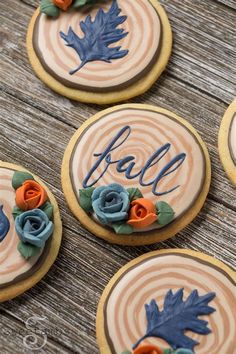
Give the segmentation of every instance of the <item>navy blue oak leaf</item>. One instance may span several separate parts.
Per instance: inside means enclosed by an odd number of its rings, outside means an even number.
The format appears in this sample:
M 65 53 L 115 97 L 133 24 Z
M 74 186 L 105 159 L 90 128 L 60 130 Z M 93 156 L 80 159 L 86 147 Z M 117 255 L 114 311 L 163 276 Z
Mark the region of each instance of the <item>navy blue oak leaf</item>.
M 2 242 L 6 236 L 10 228 L 10 223 L 7 217 L 3 211 L 3 205 L 0 205 L 0 242 Z
M 146 304 L 145 306 L 147 322 L 147 329 L 146 333 L 133 347 L 134 350 L 146 337 L 158 337 L 163 339 L 174 349 L 183 348 L 193 350 L 194 346 L 200 344 L 183 333 L 189 329 L 193 332 L 203 335 L 211 333 L 211 331 L 208 327 L 208 322 L 197 317 L 201 315 L 208 315 L 214 312 L 216 310 L 208 305 L 208 303 L 213 300 L 216 294 L 212 292 L 200 297 L 197 290 L 193 290 L 185 301 L 183 299 L 183 289 L 179 289 L 174 295 L 171 289 L 166 294 L 164 302 L 163 311 L 160 311 L 155 300 L 151 300 L 150 305 Z
M 77 68 L 68 72 L 72 75 L 82 68 L 86 63 L 98 60 L 110 63 L 112 59 L 118 59 L 128 55 L 128 50 L 121 50 L 121 46 L 113 47 L 108 46 L 127 36 L 128 32 L 123 29 L 116 27 L 126 21 L 127 16 L 120 16 L 121 9 L 119 8 L 116 0 L 113 0 L 112 4 L 108 12 L 105 13 L 102 9 L 99 9 L 93 22 L 90 15 L 88 15 L 85 20 L 80 22 L 80 27 L 84 34 L 83 39 L 76 35 L 71 26 L 69 28 L 67 35 L 60 30 L 60 36 L 67 43 L 66 45 L 74 49 L 79 55 L 81 62 Z

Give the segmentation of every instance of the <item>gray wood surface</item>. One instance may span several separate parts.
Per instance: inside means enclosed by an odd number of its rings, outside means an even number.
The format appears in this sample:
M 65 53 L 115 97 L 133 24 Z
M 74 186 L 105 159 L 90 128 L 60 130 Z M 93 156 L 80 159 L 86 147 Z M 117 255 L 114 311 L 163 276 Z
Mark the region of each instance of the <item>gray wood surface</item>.
M 0 160 L 21 164 L 45 180 L 57 198 L 60 206 L 64 229 L 62 246 L 58 259 L 46 277 L 32 289 L 16 299 L 0 305 L 0 353 L 32 353 L 23 344 L 24 338 L 31 333 L 26 321 L 34 315 L 45 319 L 32 326 L 33 330 L 38 330 L 38 339 L 43 342 L 42 329 L 47 336 L 47 344 L 37 353 L 71 353 L 94 354 L 99 352 L 96 343 L 95 326 L 96 310 L 99 298 L 107 282 L 120 267 L 136 257 L 151 250 L 173 247 L 187 248 L 203 251 L 224 261 L 229 265 L 236 268 L 236 189 L 231 185 L 224 172 L 220 163 L 217 148 L 217 136 L 220 122 L 225 110 L 235 96 L 236 82 L 236 34 L 235 30 L 236 14 L 236 0 L 161 0 L 169 16 L 174 33 L 174 49 L 167 69 L 149 92 L 131 101 L 157 105 L 175 112 L 190 121 L 205 140 L 211 155 L 213 172 L 211 189 L 204 208 L 195 220 L 174 238 L 162 243 L 150 246 L 133 248 L 109 245 L 86 231 L 72 215 L 66 204 L 61 188 L 60 179 L 60 168 L 64 150 L 70 138 L 77 128 L 89 117 L 99 111 L 102 107 L 73 102 L 54 93 L 35 77 L 27 58 L 25 43 L 27 26 L 35 8 L 38 4 L 38 0 L 9 0 L 0 2 L 1 30 L 1 74 Z

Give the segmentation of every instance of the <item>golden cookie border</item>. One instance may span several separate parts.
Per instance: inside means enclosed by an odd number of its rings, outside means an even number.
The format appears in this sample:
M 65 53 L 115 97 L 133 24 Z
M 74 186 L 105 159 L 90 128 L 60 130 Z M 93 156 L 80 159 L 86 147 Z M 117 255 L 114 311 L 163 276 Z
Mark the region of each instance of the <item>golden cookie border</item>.
M 147 254 L 140 256 L 124 265 L 111 279 L 108 283 L 103 292 L 99 302 L 97 310 L 96 323 L 96 333 L 97 341 L 101 354 L 113 354 L 110 349 L 106 336 L 104 325 L 104 307 L 106 300 L 110 293 L 113 287 L 122 275 L 127 272 L 132 268 L 145 260 L 159 255 L 171 253 L 182 254 L 191 256 L 194 258 L 205 261 L 222 270 L 236 283 L 236 272 L 224 263 L 223 262 L 201 252 L 190 250 L 176 248 L 178 249 L 172 249 L 160 250 L 149 252 Z
M 0 289 L 0 303 L 5 301 L 10 300 L 20 295 L 35 285 L 46 275 L 56 259 L 60 248 L 62 237 L 62 224 L 60 216 L 59 208 L 57 202 L 55 198 L 46 185 L 36 176 L 29 171 L 22 167 L 18 165 L 4 162 L 0 160 L 0 168 L 7 168 L 18 171 L 27 172 L 31 173 L 37 182 L 44 187 L 48 195 L 49 199 L 52 204 L 54 208 L 54 230 L 48 254 L 42 266 L 31 275 L 27 278 L 19 281 L 14 284 L 9 285 Z
M 232 158 L 232 157 L 229 146 L 229 135 L 232 122 L 233 118 L 236 113 L 236 99 L 234 99 L 234 100 L 230 105 L 226 111 L 221 122 L 218 138 L 218 147 L 220 159 L 224 169 L 228 177 L 232 183 L 236 186 L 236 166 Z
M 146 75 L 126 88 L 119 90 L 115 90 L 111 92 L 99 93 L 92 92 L 70 88 L 57 81 L 54 77 L 46 72 L 36 54 L 33 45 L 33 31 L 36 20 L 40 12 L 39 7 L 35 12 L 30 22 L 27 33 L 27 50 L 30 62 L 37 76 L 49 87 L 56 92 L 70 99 L 88 103 L 103 104 L 109 104 L 119 102 L 123 100 L 127 100 L 131 98 L 142 94 L 148 90 L 160 76 L 166 67 L 170 57 L 172 49 L 172 32 L 169 20 L 163 7 L 155 0 L 149 0 L 159 15 L 161 22 L 163 31 L 162 32 L 162 44 L 159 55 L 156 62 Z
M 82 124 L 72 137 L 65 151 L 62 164 L 61 174 L 62 188 L 68 204 L 71 210 L 84 227 L 97 236 L 111 243 L 125 245 L 138 246 L 150 244 L 162 241 L 174 236 L 176 234 L 189 224 L 197 215 L 200 211 L 205 201 L 209 190 L 211 179 L 211 164 L 209 154 L 205 144 L 197 132 L 190 123 L 171 112 L 163 108 L 142 104 L 122 104 L 99 112 Z M 162 229 L 150 231 L 143 234 L 142 233 L 127 235 L 118 235 L 110 229 L 104 227 L 93 220 L 80 206 L 74 193 L 70 175 L 70 160 L 75 146 L 81 134 L 91 125 L 105 115 L 115 111 L 128 108 L 145 109 L 155 111 L 155 112 L 165 114 L 175 119 L 185 126 L 194 136 L 202 148 L 203 154 L 206 162 L 205 181 L 203 184 L 202 190 L 193 205 L 185 214 L 174 222 Z

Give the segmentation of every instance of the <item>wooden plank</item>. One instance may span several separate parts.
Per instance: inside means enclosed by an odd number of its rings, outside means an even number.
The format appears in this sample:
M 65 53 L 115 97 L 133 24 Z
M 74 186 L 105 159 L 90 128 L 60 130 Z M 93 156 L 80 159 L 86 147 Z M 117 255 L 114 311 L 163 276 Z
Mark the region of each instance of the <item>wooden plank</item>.
M 236 8 L 236 4 L 235 0 L 216 0 L 216 2 L 224 5 L 227 6 L 227 7 L 235 10 Z
M 133 248 L 110 245 L 88 233 L 72 216 L 67 206 L 60 190 L 60 180 L 59 176 L 60 162 L 66 141 L 74 129 L 42 112 L 38 111 L 13 97 L 4 93 L 2 104 L 5 109 L 1 128 L 4 133 L 2 143 L 4 149 L 0 155 L 2 159 L 24 164 L 41 177 L 47 176 L 47 182 L 58 199 L 63 219 L 64 231 L 62 248 L 58 259 L 49 274 L 35 287 L 19 298 L 6 304 L 1 305 L 0 308 L 24 326 L 23 322 L 34 314 L 48 317 L 47 330 L 50 334 L 50 339 L 54 346 L 58 344 L 58 350 L 63 350 L 82 353 L 98 352 L 95 343 L 95 320 L 97 304 L 101 293 L 107 282 L 120 267 L 128 261 L 146 252 L 156 249 L 172 247 L 190 248 L 204 251 L 226 261 L 230 266 L 236 266 L 236 255 L 234 250 L 236 238 L 235 217 L 235 211 L 209 198 L 203 210 L 195 220 L 176 237 L 163 243 L 150 246 Z M 46 141 L 50 136 L 50 142 L 45 153 L 45 147 Z M 15 118 L 8 127 L 6 123 L 11 121 L 11 117 Z M 8 151 L 14 152 L 13 156 L 8 155 Z M 20 345 L 17 340 L 15 346 Z M 47 127 L 49 120 L 51 124 Z M 37 145 L 32 143 L 38 141 Z
M 148 93 L 135 99 L 136 102 L 144 102 L 162 106 L 179 114 L 189 120 L 199 132 L 208 144 L 213 160 L 213 165 L 216 172 L 216 182 L 213 178 L 213 185 L 216 189 L 216 193 L 221 202 L 231 204 L 233 189 L 226 178 L 221 178 L 224 173 L 218 159 L 217 146 L 217 135 L 221 119 L 227 106 L 221 99 L 225 96 L 224 101 L 230 102 L 233 98 L 233 86 L 229 84 L 223 86 L 224 96 L 221 90 L 214 96 L 208 94 L 209 86 L 209 78 L 206 73 L 198 64 L 198 75 L 203 85 L 199 87 L 199 83 L 196 83 L 193 73 L 185 68 L 180 70 L 180 67 L 185 67 L 182 61 L 182 65 L 175 65 L 175 52 L 167 71 Z M 79 127 L 84 120 L 100 109 L 95 106 L 91 106 L 70 101 L 54 93 L 38 80 L 31 71 L 24 48 L 25 22 L 19 28 L 15 25 L 15 33 L 24 33 L 20 41 L 14 34 L 11 39 L 11 47 L 15 48 L 14 50 L 10 49 L 4 53 L 3 67 L 2 74 L 4 75 L 3 88 L 5 91 L 17 97 L 21 100 L 39 109 L 48 113 L 55 118 L 68 124 L 74 127 Z M 24 62 L 19 64 L 14 63 L 14 57 L 19 58 Z M 7 28 L 11 28 L 11 21 L 4 19 Z M 232 81 L 232 75 L 225 73 L 225 77 Z M 24 17 L 18 17 L 18 23 L 24 22 Z M 229 186 L 229 194 L 225 193 L 225 186 Z M 27 7 L 29 17 L 32 11 Z M 233 207 L 235 207 L 235 199 L 233 199 Z M 216 88 L 220 86 L 217 80 Z M 11 74 L 14 69 L 14 75 Z M 201 123 L 204 119 L 204 125 Z
M 168 13 L 173 28 L 175 41 L 172 57 L 166 71 L 149 92 L 131 101 L 159 105 L 177 113 L 191 122 L 205 140 L 211 155 L 213 171 L 212 186 L 204 208 L 194 221 L 174 238 L 162 243 L 143 247 L 122 247 L 106 243 L 87 232 L 72 215 L 64 199 L 60 182 L 60 166 L 65 147 L 75 130 L 90 116 L 99 111 L 101 107 L 73 102 L 54 93 L 36 78 L 29 64 L 25 47 L 25 40 L 27 25 L 34 10 L 38 4 L 38 0 L 11 0 L 11 8 L 7 2 L 0 2 L 0 14 L 2 26 L 2 34 L 1 69 L 0 74 L 2 91 L 0 128 L 1 144 L 0 159 L 24 165 L 46 181 L 58 200 L 63 220 L 63 241 L 59 257 L 49 273 L 40 283 L 21 297 L 0 305 L 0 352 L 5 354 L 24 352 L 23 339 L 28 333 L 25 322 L 34 315 L 47 318 L 44 323 L 48 341 L 41 353 L 78 353 L 85 354 L 98 353 L 95 335 L 95 321 L 97 304 L 104 287 L 117 270 L 128 261 L 150 250 L 173 247 L 188 248 L 202 251 L 217 257 L 232 267 L 236 267 L 236 209 L 235 188 L 231 185 L 222 169 L 217 152 L 217 138 L 220 122 L 225 110 L 235 95 L 235 28 L 235 1 L 227 0 L 210 0 L 206 2 L 199 0 L 186 0 L 179 2 L 172 0 L 161 0 Z

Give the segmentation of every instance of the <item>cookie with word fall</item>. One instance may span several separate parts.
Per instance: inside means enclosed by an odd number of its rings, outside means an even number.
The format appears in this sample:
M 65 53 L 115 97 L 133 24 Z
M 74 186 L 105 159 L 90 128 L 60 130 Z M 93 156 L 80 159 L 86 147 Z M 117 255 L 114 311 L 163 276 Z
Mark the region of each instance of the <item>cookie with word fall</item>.
M 59 211 L 57 203 L 52 194 L 44 184 L 35 176 L 18 166 L 0 161 L 0 302 L 11 299 L 19 295 L 35 285 L 48 271 L 57 257 L 61 241 L 62 229 Z
M 171 53 L 172 43 L 172 33 L 168 18 L 164 10 L 157 0 L 42 0 L 40 8 L 35 12 L 29 26 L 27 40 L 27 45 L 30 62 L 38 77 L 53 90 L 71 99 L 100 104 L 105 104 L 121 101 L 143 93 L 156 81 L 166 67 Z
M 62 184 L 65 196 L 71 209 L 85 227 L 96 235 L 114 243 L 130 245 L 140 245 L 158 242 L 173 236 L 191 222 L 199 212 L 203 205 L 209 189 L 210 181 L 210 162 L 207 150 L 202 140 L 192 126 L 185 120 L 162 108 L 139 104 L 125 104 L 102 111 L 86 121 L 73 136 L 65 152 L 62 168 Z
M 236 185 L 236 98 L 231 104 L 226 111 L 224 116 L 220 127 L 219 134 L 218 142 L 220 158 L 223 166 L 229 178 L 234 185 Z
M 222 353 L 227 354 L 235 353 L 236 323 L 236 273 L 223 263 L 202 253 L 188 250 L 169 249 L 151 252 L 135 259 L 120 269 L 107 285 L 100 300 L 97 313 L 97 338 L 101 354 L 218 354 Z

